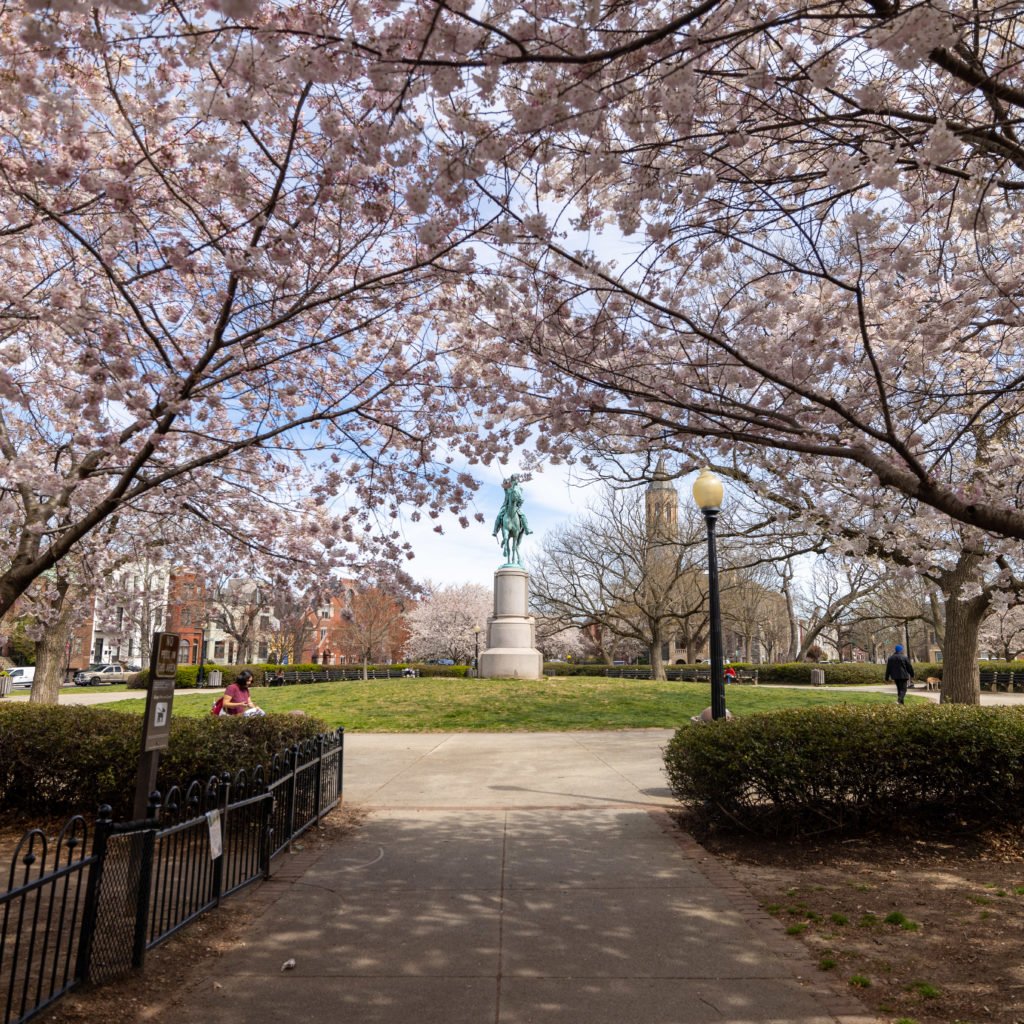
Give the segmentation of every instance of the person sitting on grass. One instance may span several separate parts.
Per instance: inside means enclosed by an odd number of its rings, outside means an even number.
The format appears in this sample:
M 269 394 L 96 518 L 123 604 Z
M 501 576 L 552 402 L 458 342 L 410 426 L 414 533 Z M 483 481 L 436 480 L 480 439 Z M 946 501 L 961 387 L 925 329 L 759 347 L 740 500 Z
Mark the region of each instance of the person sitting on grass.
M 232 715 L 260 716 L 266 713 L 252 701 L 249 690 L 249 684 L 253 677 L 252 671 L 246 669 L 239 673 L 235 681 L 227 686 L 224 694 L 222 707 L 225 714 Z

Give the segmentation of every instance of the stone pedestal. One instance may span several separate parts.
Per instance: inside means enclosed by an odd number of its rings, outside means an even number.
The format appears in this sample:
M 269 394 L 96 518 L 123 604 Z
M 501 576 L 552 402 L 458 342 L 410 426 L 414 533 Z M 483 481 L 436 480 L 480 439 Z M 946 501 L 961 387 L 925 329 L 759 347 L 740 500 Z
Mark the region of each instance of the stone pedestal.
M 528 615 L 528 575 L 525 570 L 515 567 L 502 567 L 495 572 L 494 591 L 494 616 L 487 622 L 487 645 L 479 659 L 479 675 L 485 678 L 541 679 L 543 675 L 543 656 L 535 647 L 535 625 L 533 617 Z

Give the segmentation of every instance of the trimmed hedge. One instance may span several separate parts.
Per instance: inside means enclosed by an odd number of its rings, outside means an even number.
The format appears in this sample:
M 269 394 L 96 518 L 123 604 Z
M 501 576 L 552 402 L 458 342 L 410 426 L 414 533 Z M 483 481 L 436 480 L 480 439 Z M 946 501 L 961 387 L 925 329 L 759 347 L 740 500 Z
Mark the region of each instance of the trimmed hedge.
M 776 712 L 679 729 L 666 748 L 665 764 L 671 790 L 677 798 L 691 805 L 705 822 L 764 833 L 855 830 L 898 820 L 954 817 L 974 822 L 1020 819 L 1024 805 L 1024 708 L 952 705 L 900 706 L 895 704 L 871 706 L 838 705 Z
M 110 804 L 118 816 L 131 814 L 141 738 L 140 717 L 95 707 L 19 704 L 0 704 L 0 805 L 8 813 L 36 815 L 92 814 L 100 803 Z M 302 715 L 280 714 L 257 718 L 172 718 L 170 745 L 161 758 L 157 784 L 162 791 L 177 783 L 181 784 L 227 771 L 252 770 L 259 764 L 269 765 L 273 755 L 302 740 L 330 730 L 324 722 Z
M 224 687 L 246 668 L 253 673 L 252 686 L 262 686 L 267 672 L 277 671 L 274 666 L 263 664 L 233 665 L 215 665 L 209 662 L 205 666 L 207 676 L 211 671 L 218 670 L 222 672 Z M 198 665 L 179 665 L 176 671 L 175 688 L 199 688 L 197 683 Z M 141 671 L 135 681 L 130 684 L 131 689 L 148 689 L 149 679 L 149 671 L 147 667 Z M 290 670 L 308 670 L 318 666 L 289 666 Z
M 252 687 L 266 686 L 268 677 L 281 673 L 310 672 L 343 669 L 349 672 L 362 672 L 362 665 L 326 666 L 309 663 L 278 666 L 266 663 L 230 665 L 215 665 L 207 662 L 206 673 L 216 670 L 222 671 L 224 687 L 242 671 L 247 669 L 253 673 Z M 414 663 L 400 663 L 389 666 L 369 664 L 368 671 L 400 670 L 407 667 L 415 669 L 422 677 L 466 677 L 470 667 L 463 665 L 450 666 Z M 199 688 L 197 684 L 198 665 L 180 665 L 176 671 L 175 688 Z M 131 689 L 148 689 L 149 671 L 145 668 L 128 684 Z

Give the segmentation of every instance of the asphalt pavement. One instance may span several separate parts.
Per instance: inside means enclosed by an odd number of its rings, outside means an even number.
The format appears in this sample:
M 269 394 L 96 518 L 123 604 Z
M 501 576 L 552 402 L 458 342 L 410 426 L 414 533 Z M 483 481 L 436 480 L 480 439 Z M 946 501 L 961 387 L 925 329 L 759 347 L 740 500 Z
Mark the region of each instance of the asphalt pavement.
M 346 1022 L 353 1024 L 793 1024 L 870 1024 L 876 1019 L 809 960 L 803 946 L 763 913 L 722 864 L 673 827 L 661 756 L 668 729 L 593 733 L 351 734 L 346 738 L 345 803 L 367 811 L 366 821 L 343 840 L 275 862 L 274 878 L 252 896 L 260 911 L 227 961 L 204 962 L 193 984 L 153 1018 L 160 1024 L 256 1024 Z

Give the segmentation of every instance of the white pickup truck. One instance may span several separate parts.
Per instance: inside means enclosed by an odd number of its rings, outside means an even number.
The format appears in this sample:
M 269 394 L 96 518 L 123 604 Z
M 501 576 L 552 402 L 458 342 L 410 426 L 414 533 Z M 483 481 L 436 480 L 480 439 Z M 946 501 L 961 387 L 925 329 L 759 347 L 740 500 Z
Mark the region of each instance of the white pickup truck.
M 119 664 L 92 664 L 87 669 L 79 671 L 74 678 L 75 685 L 80 686 L 113 684 L 126 682 L 131 674 Z

